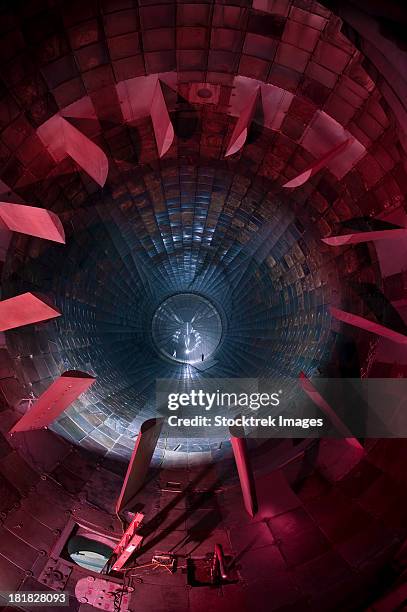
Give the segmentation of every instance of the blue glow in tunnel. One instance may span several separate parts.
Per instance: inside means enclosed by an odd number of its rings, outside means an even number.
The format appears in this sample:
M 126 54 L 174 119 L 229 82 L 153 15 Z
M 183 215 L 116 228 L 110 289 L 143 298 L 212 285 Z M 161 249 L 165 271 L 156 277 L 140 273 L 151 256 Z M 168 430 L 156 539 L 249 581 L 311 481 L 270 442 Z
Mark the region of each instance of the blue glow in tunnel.
M 178 168 L 177 191 L 174 196 L 174 178 L 156 174 L 167 196 L 161 206 L 155 206 L 155 195 L 147 185 L 144 192 L 129 203 L 105 196 L 103 204 L 86 206 L 74 212 L 66 247 L 47 245 L 36 258 L 27 254 L 16 275 L 13 261 L 6 262 L 4 292 L 11 294 L 30 289 L 49 293 L 64 315 L 59 320 L 35 327 L 27 327 L 6 334 L 21 380 L 37 396 L 65 369 L 81 369 L 97 375 L 97 382 L 52 426 L 58 433 L 82 446 L 116 458 L 128 459 L 141 423 L 155 414 L 155 382 L 156 378 L 185 379 L 205 377 L 297 377 L 299 370 L 311 374 L 329 356 L 333 342 L 327 309 L 335 270 L 322 256 L 311 227 L 302 227 L 288 205 L 257 190 L 242 196 L 233 190 L 233 176 L 210 167 L 192 168 L 188 166 Z M 199 450 L 215 457 L 226 440 L 158 441 L 156 460 L 174 448 L 189 453 Z M 203 355 L 211 367 L 198 368 Z

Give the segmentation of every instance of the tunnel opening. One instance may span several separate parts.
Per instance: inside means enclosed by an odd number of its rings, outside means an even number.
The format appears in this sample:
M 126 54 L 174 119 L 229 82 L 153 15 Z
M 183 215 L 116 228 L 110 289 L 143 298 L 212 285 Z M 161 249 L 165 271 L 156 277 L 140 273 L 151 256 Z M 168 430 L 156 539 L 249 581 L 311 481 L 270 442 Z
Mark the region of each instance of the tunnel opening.
M 223 333 L 222 320 L 218 310 L 207 298 L 195 293 L 180 293 L 169 297 L 160 304 L 154 314 L 152 321 L 152 333 L 153 341 L 159 353 L 170 359 L 180 363 L 193 364 L 202 362 L 215 354 L 221 341 Z

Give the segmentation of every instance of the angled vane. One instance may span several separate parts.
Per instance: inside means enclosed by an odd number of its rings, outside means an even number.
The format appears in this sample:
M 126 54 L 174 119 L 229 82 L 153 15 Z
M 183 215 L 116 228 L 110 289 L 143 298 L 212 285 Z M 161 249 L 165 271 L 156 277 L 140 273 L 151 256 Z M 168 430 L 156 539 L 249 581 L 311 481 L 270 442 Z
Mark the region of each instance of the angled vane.
M 258 102 L 261 97 L 261 91 L 259 86 L 249 100 L 246 106 L 241 113 L 238 119 L 231 136 L 226 150 L 225 157 L 232 155 L 241 149 L 246 141 L 251 122 L 255 113 Z
M 49 425 L 84 392 L 96 381 L 95 377 L 80 371 L 67 371 L 54 381 L 50 386 L 38 399 L 26 413 L 14 426 L 9 432 L 12 433 L 38 429 Z
M 302 371 L 299 376 L 299 382 L 302 389 L 314 403 L 328 418 L 337 431 L 345 438 L 350 445 L 362 449 L 364 448 L 338 416 L 330 405 L 326 401 L 305 374 Z
M 0 302 L 0 331 L 4 331 L 39 322 L 44 321 L 61 316 L 62 313 L 53 306 L 49 305 L 42 297 L 34 293 L 29 292 L 1 301 Z
M 330 312 L 333 317 L 342 322 L 376 334 L 400 344 L 407 344 L 407 336 L 393 330 L 378 323 L 357 315 L 330 306 Z
M 296 188 L 301 186 L 304 184 L 313 176 L 347 148 L 351 143 L 353 139 L 346 139 L 346 140 L 335 146 L 319 159 L 314 161 L 309 167 L 296 177 L 283 185 L 284 188 Z
M 154 133 L 158 151 L 159 157 L 163 157 L 170 147 L 174 138 L 174 131 L 163 94 L 160 80 L 158 78 L 157 81 L 152 100 L 150 110 L 150 114 L 153 125 Z
M 143 485 L 162 428 L 163 420 L 154 418 L 146 421 L 141 426 L 130 461 L 120 494 L 116 504 L 116 512 L 119 513 L 131 504 L 137 493 Z
M 407 229 L 401 228 L 400 229 L 378 230 L 379 231 L 360 232 L 324 238 L 321 239 L 324 243 L 330 246 L 341 246 L 349 244 L 356 244 L 378 240 L 398 240 L 402 238 L 407 238 Z
M 14 203 L 0 202 L 0 218 L 8 230 L 60 243 L 65 243 L 65 236 L 62 224 L 58 216 L 52 212 L 42 208 Z

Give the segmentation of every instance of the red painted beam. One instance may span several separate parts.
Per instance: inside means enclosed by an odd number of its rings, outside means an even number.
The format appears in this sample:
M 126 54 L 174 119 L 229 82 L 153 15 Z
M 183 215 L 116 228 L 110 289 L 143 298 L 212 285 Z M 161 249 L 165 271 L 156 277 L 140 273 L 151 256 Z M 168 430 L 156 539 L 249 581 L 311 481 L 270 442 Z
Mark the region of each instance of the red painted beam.
M 160 435 L 163 422 L 163 419 L 157 419 L 153 418 L 144 422 L 141 427 L 134 448 L 126 474 L 119 497 L 116 504 L 116 513 L 118 514 L 129 505 L 144 483 L 158 439 Z
M 327 245 L 336 247 L 351 244 L 355 244 L 378 240 L 397 240 L 407 237 L 407 229 L 401 228 L 399 229 L 382 230 L 374 231 L 353 233 L 339 236 L 334 236 L 320 239 Z
M 144 517 L 143 513 L 137 513 L 118 544 L 115 548 L 112 554 L 113 564 L 111 568 L 112 571 L 120 571 L 136 549 L 140 547 L 143 537 L 137 534 L 136 531 L 140 525 Z
M 95 378 L 89 374 L 79 371 L 67 371 L 54 381 L 48 389 L 44 392 L 27 412 L 14 426 L 9 432 L 12 433 L 38 429 L 45 427 L 51 423 L 83 393 L 95 382 Z
M 314 161 L 309 167 L 296 177 L 283 185 L 284 188 L 296 188 L 303 185 L 305 183 L 320 170 L 346 149 L 351 143 L 353 139 L 347 139 L 330 150 L 318 160 Z
M 36 294 L 29 292 L 1 301 L 0 302 L 0 331 L 5 331 L 11 329 L 47 320 L 61 316 L 61 313 L 55 307 L 50 305 L 42 298 Z
M 243 496 L 244 505 L 248 514 L 252 517 L 256 514 L 258 505 L 255 484 L 254 476 L 250 462 L 246 439 L 231 435 L 231 443 L 237 468 Z
M 37 207 L 5 202 L 0 202 L 0 218 L 8 230 L 41 238 L 60 243 L 65 243 L 65 236 L 62 224 L 58 216 L 53 212 Z
M 153 97 L 151 102 L 150 115 L 152 120 L 155 138 L 157 146 L 158 152 L 160 159 L 169 150 L 174 138 L 174 131 L 163 94 L 160 81 L 158 78 L 155 88 Z
M 240 114 L 230 139 L 226 150 L 225 157 L 232 155 L 242 148 L 247 138 L 248 131 L 254 115 L 258 101 L 261 96 L 261 91 L 259 86 L 249 100 L 247 105 Z
M 397 332 L 380 324 L 360 316 L 332 307 L 330 307 L 330 314 L 336 319 L 342 322 L 367 331 L 401 344 L 407 344 L 407 336 Z
M 338 432 L 343 436 L 350 445 L 363 450 L 363 447 L 357 439 L 337 415 L 331 406 L 326 401 L 303 372 L 300 372 L 299 379 L 300 385 L 303 390 L 308 396 L 322 411 L 329 419 Z

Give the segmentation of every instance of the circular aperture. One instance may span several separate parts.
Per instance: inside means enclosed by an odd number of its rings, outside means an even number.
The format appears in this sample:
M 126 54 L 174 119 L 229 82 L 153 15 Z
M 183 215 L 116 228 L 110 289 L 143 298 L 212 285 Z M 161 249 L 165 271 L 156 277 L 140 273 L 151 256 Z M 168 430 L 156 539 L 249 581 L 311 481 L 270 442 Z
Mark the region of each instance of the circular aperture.
M 211 357 L 218 346 L 222 336 L 222 324 L 219 312 L 211 302 L 202 296 L 192 293 L 181 293 L 170 297 L 160 304 L 154 315 L 152 323 L 152 334 L 154 342 L 159 352 L 166 357 L 177 362 L 195 364 L 205 361 Z

